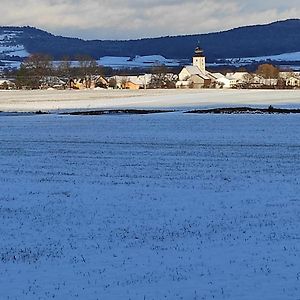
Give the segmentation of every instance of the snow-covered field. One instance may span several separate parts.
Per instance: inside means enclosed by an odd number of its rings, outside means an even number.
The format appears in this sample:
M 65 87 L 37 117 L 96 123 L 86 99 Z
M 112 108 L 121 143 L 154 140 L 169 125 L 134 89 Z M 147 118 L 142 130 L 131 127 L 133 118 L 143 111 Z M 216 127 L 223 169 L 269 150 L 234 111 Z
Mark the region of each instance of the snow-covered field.
M 137 56 L 132 58 L 130 57 L 120 57 L 108 56 L 102 57 L 97 61 L 98 65 L 106 67 L 110 67 L 114 69 L 133 68 L 152 68 L 156 66 L 177 67 L 186 63 L 189 63 L 189 60 L 185 59 L 181 60 L 173 59 L 168 59 L 160 55 L 152 55 L 148 56 Z M 3 42 L 3 36 L 1 41 L 1 34 L 0 37 L 0 59 L 1 55 L 12 56 L 18 56 L 22 58 L 26 58 L 30 55 L 25 49 L 23 45 L 12 46 L 8 44 Z M 21 62 L 5 60 L 0 60 L 5 64 L 0 70 L 6 68 L 20 68 Z M 71 66 L 76 68 L 79 64 L 79 61 L 71 61 Z M 61 63 L 61 61 L 54 61 L 54 66 L 59 66 Z
M 151 55 L 149 56 L 137 56 L 133 58 L 129 57 L 119 57 L 109 56 L 101 57 L 99 61 L 98 60 L 98 64 L 102 66 L 116 68 L 116 69 L 125 68 L 150 68 L 159 65 L 163 65 L 169 67 L 173 67 L 180 66 L 185 60 L 182 61 L 174 59 L 168 59 L 160 55 Z
M 73 91 L 75 90 L 55 91 L 0 91 L 0 111 L 35 111 L 40 110 L 44 111 L 92 109 L 138 108 L 181 109 L 187 109 L 203 107 L 246 105 L 259 105 L 266 106 L 271 105 L 283 107 L 300 107 L 300 90 L 292 90 L 288 91 L 280 90 L 214 90 L 141 90 L 137 91 L 121 90 L 97 90 Z
M 276 55 L 263 56 L 253 57 L 229 58 L 223 59 L 217 59 L 215 62 L 206 64 L 211 67 L 215 67 L 224 65 L 237 67 L 246 66 L 255 63 L 269 63 L 270 61 L 274 63 L 278 63 L 280 67 L 281 70 L 292 70 L 296 71 L 300 70 L 299 61 L 300 63 L 300 52 L 293 52 L 289 53 L 284 53 Z M 284 64 L 282 63 L 287 62 Z
M 268 61 L 268 60 L 275 61 L 284 61 L 288 62 L 295 61 L 300 61 L 300 52 L 294 52 L 290 53 L 285 53 L 277 55 L 262 56 L 256 57 L 233 58 L 229 58 L 224 60 L 230 63 L 235 64 L 241 63 L 246 64 L 247 64 L 255 62 Z
M 165 299 L 300 300 L 300 119 L 298 115 L 193 115 L 178 112 L 155 115 L 113 116 L 64 116 L 54 115 L 32 116 L 0 116 L 0 289 L 1 299 L 134 299 Z

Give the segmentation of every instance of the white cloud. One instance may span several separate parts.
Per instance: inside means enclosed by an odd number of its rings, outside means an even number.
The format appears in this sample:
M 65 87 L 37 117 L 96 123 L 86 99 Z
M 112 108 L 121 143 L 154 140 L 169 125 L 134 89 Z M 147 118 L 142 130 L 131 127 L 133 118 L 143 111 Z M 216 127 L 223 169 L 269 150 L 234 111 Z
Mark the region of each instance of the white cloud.
M 175 0 L 146 0 L 125 0 L 121 1 L 113 0 L 105 0 L 99 1 L 87 0 L 1 0 L 1 25 L 31 25 L 50 31 L 56 34 L 86 38 L 125 38 L 135 38 L 155 36 L 198 33 L 222 30 L 238 26 L 250 24 L 265 23 L 281 19 L 300 17 L 300 0 L 291 0 L 287 3 L 275 0 L 267 0 L 263 2 L 256 0 L 247 0 L 243 1 L 235 0 L 187 0 L 183 1 Z

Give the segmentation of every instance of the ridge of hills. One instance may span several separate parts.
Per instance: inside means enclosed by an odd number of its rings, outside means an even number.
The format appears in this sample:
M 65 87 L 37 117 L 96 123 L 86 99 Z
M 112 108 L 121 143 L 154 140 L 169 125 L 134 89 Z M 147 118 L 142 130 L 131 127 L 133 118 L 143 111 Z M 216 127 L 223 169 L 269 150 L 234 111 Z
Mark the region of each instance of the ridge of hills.
M 279 21 L 264 25 L 245 26 L 225 31 L 201 34 L 174 36 L 168 36 L 156 38 L 148 38 L 133 40 L 82 40 L 84 39 L 57 36 L 43 30 L 28 26 L 22 27 L 16 27 L 6 26 L 0 27 L 0 60 L 21 60 L 25 57 L 33 53 L 42 53 L 51 55 L 55 59 L 60 59 L 64 56 L 68 56 L 74 59 L 77 55 L 84 54 L 89 55 L 96 59 L 106 56 L 126 56 L 131 57 L 153 55 L 161 55 L 167 58 L 180 59 L 189 59 L 193 53 L 196 46 L 200 45 L 204 49 L 208 62 L 214 62 L 221 59 L 232 58 L 253 57 L 279 55 L 277 54 L 300 52 L 300 19 L 288 19 L 290 20 Z

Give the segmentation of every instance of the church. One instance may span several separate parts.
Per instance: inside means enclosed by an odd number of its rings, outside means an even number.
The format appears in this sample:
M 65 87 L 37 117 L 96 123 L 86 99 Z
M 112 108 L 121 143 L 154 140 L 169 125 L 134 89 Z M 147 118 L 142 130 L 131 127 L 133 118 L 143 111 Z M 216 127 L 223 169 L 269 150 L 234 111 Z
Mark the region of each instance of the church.
M 194 54 L 193 59 L 193 64 L 190 66 L 185 66 L 179 74 L 179 80 L 176 84 L 176 88 L 210 88 L 217 78 L 212 74 L 206 71 L 206 64 L 204 52 L 201 48 L 197 47 Z

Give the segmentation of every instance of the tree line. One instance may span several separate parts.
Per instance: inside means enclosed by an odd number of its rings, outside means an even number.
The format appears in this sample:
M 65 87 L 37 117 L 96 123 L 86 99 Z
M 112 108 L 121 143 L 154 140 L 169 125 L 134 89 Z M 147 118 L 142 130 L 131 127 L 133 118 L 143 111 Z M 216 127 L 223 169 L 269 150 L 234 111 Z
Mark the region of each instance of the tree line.
M 11 72 L 11 76 L 15 77 L 15 83 L 17 88 L 27 87 L 32 88 L 38 88 L 43 78 L 51 76 L 56 76 L 68 80 L 74 77 L 89 78 L 93 75 L 101 75 L 103 71 L 102 67 L 98 65 L 96 61 L 90 57 L 85 55 L 81 55 L 76 58 L 76 62 L 71 62 L 69 58 L 65 56 L 60 62 L 54 62 L 51 56 L 43 54 L 33 54 L 24 60 L 21 64 L 19 69 Z
M 95 59 L 88 55 L 79 55 L 73 60 L 67 56 L 58 61 L 54 61 L 50 55 L 44 54 L 33 54 L 26 58 L 21 64 L 19 69 L 6 71 L 5 76 L 9 78 L 13 78 L 17 89 L 27 88 L 30 89 L 38 89 L 45 78 L 50 77 L 58 77 L 69 83 L 70 79 L 79 78 L 84 79 L 88 81 L 95 75 L 107 77 L 111 77 L 115 75 L 124 76 L 134 76 L 151 72 L 155 75 L 153 78 L 153 86 L 174 86 L 168 81 L 159 80 L 167 73 L 178 73 L 180 68 L 167 68 L 163 66 L 156 66 L 151 69 L 139 68 L 124 68 L 116 70 L 110 67 L 104 67 L 99 65 Z

